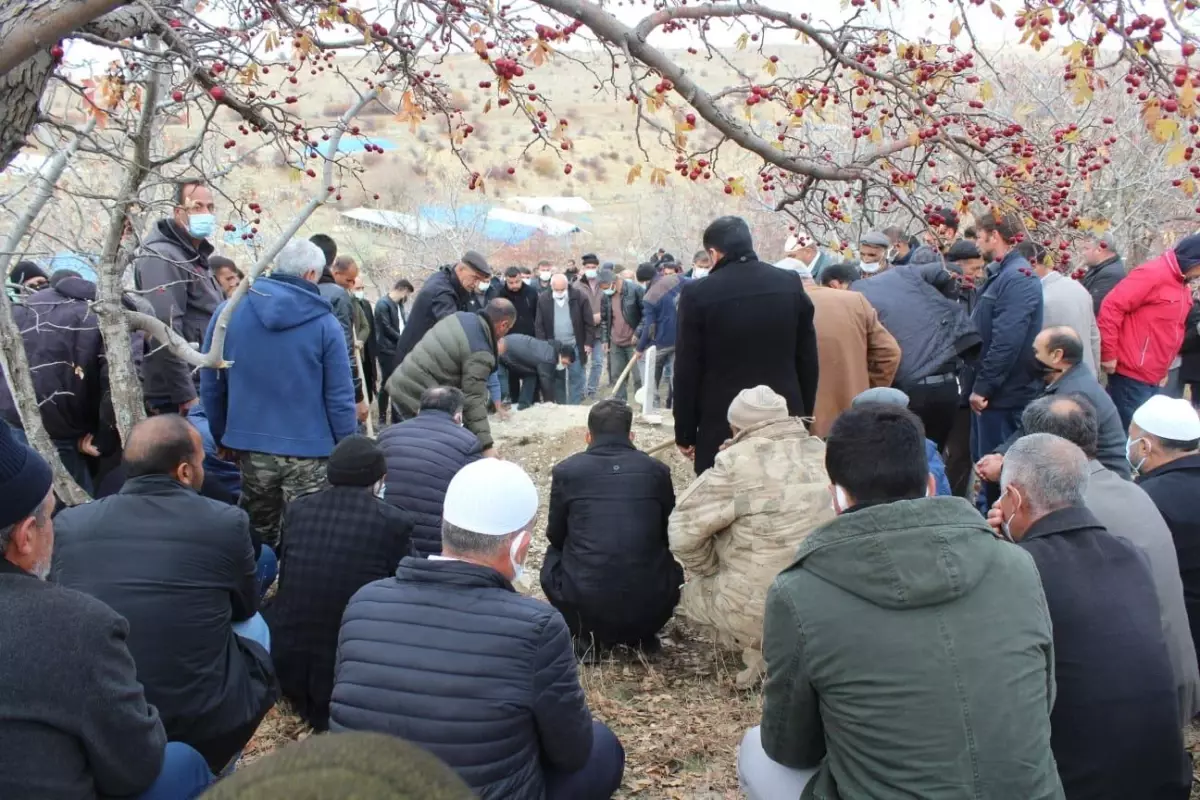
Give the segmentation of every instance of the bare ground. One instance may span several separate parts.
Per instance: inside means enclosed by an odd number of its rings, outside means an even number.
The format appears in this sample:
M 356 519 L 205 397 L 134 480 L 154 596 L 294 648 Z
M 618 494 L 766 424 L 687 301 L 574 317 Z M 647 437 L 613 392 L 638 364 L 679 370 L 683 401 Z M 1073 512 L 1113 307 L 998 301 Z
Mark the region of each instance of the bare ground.
M 651 661 L 630 654 L 627 658 L 609 657 L 597 665 L 580 665 L 580 678 L 594 714 L 615 730 L 627 751 L 626 771 L 619 798 L 678 800 L 733 800 L 740 797 L 736 773 L 736 747 L 745 730 L 760 721 L 761 694 L 736 689 L 733 678 L 741 667 L 739 656 L 723 651 L 690 629 L 684 620 L 675 619 L 664 629 L 662 653 Z M 584 448 L 587 408 L 548 406 L 514 413 L 509 422 L 493 425 L 502 457 L 521 464 L 536 482 L 543 505 L 522 592 L 541 597 L 537 577 L 546 545 L 544 531 L 551 470 L 555 463 Z M 245 752 L 244 762 L 253 761 L 290 740 L 302 739 L 311 732 L 282 703 L 267 716 Z M 638 443 L 644 450 L 672 437 L 669 416 L 664 426 L 634 425 Z M 657 455 L 671 467 L 678 494 L 692 478 L 691 465 L 675 455 L 672 448 Z M 1186 731 L 1189 750 L 1200 751 L 1200 725 Z M 1200 800 L 1200 775 L 1190 797 Z

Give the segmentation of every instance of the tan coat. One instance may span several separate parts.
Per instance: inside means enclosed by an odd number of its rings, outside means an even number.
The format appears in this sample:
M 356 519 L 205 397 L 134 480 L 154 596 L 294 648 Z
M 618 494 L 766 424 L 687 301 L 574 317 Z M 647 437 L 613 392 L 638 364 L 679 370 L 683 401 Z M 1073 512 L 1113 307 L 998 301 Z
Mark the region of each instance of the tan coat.
M 825 449 L 823 441 L 808 434 L 799 417 L 761 423 L 741 431 L 717 457 L 714 466 L 699 476 L 679 498 L 669 521 L 670 548 L 689 573 L 677 610 L 688 618 L 712 629 L 718 642 L 727 647 L 756 648 L 761 646 L 765 596 L 774 577 L 790 564 L 800 543 L 817 527 L 833 518 L 824 461 Z
M 806 289 L 814 306 L 814 321 L 818 342 L 819 379 L 812 431 L 815 436 L 825 437 L 837 416 L 850 407 L 854 397 L 870 388 L 890 385 L 900 364 L 901 350 L 895 339 L 880 323 L 877 312 L 861 293 L 806 284 Z

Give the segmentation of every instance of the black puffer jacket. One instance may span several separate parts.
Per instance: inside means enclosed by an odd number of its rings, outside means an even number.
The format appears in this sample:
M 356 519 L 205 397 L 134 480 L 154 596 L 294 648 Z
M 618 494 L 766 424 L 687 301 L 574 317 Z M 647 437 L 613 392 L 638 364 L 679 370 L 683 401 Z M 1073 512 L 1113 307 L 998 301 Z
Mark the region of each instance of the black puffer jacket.
M 543 800 L 545 789 L 543 765 L 574 772 L 586 764 L 592 745 L 592 720 L 578 678 L 570 638 L 562 617 L 548 604 L 516 593 L 509 582 L 493 569 L 455 560 L 429 560 L 409 557 L 402 561 L 395 577 L 368 584 L 352 597 L 342 621 L 330 717 L 332 731 L 375 731 L 399 737 L 429 750 L 456 771 L 484 800 Z
M 591 632 L 604 644 L 637 642 L 653 635 L 668 621 L 679 598 L 684 573 L 671 554 L 667 530 L 675 499 L 669 470 L 663 463 L 637 450 L 627 437 L 606 435 L 597 437 L 587 451 L 568 458 L 554 467 L 547 530 L 548 547 L 541 573 L 541 584 L 549 600 L 573 622 L 578 617 L 584 630 Z
M 414 521 L 412 540 L 416 552 L 422 556 L 441 553 L 441 519 L 445 492 L 452 478 L 463 466 L 480 458 L 481 446 L 478 437 L 458 424 L 446 412 L 424 409 L 416 418 L 387 427 L 379 434 L 378 443 L 387 461 L 385 501 L 409 512 Z
M 1098 318 L 1103 301 L 1108 294 L 1127 274 L 1125 266 L 1121 258 L 1115 255 L 1095 266 L 1088 269 L 1079 280 L 1092 296 L 1095 314 Z
M 463 288 L 452 268 L 448 266 L 437 271 L 424 282 L 412 303 L 404 329 L 401 333 L 394 352 L 393 367 L 398 367 L 424 336 L 439 321 L 457 312 L 478 309 L 478 301 L 473 293 Z
M 1200 383 L 1200 302 L 1194 303 L 1185 323 L 1185 333 L 1181 351 L 1182 361 L 1180 375 L 1181 380 L 1188 383 Z M 1193 402 L 1198 398 L 1193 397 Z
M 89 304 L 96 299 L 96 285 L 81 278 L 68 277 L 54 282 L 54 286 L 34 293 L 12 308 L 13 317 L 22 336 L 44 425 L 51 439 L 75 441 L 89 432 L 96 437 L 96 444 L 106 453 L 119 447 L 109 393 L 108 366 L 98 321 Z M 0 381 L 0 415 L 12 426 L 20 428 L 21 423 L 7 383 Z M 136 354 L 142 350 L 142 335 L 136 332 L 132 343 Z M 127 298 L 125 306 L 133 307 Z

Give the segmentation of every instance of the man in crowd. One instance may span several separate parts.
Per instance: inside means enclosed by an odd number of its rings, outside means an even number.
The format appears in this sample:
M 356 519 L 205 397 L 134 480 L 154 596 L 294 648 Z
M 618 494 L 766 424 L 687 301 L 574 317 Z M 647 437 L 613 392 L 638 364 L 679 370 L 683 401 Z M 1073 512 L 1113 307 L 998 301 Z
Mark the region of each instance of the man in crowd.
M 901 350 L 896 340 L 880 322 L 878 314 L 863 294 L 855 292 L 816 285 L 801 272 L 801 277 L 814 308 L 814 323 L 817 336 L 817 349 L 821 379 L 818 384 L 812 431 L 815 436 L 824 437 L 839 414 L 849 407 L 856 396 L 871 388 L 891 386 L 901 361 Z M 827 268 L 826 277 L 837 271 Z
M 894 384 L 908 395 L 911 410 L 922 420 L 927 436 L 941 449 L 948 440 L 958 405 L 957 369 L 961 359 L 972 355 L 979 348 L 980 338 L 963 307 L 956 299 L 957 289 L 954 279 L 939 261 L 895 266 L 867 280 L 854 280 L 852 289 L 863 295 L 875 310 L 883 327 L 895 338 L 900 350 L 900 360 L 893 377 Z M 839 270 L 830 267 L 823 275 L 824 279 L 840 278 Z
M 225 299 L 230 298 L 245 276 L 232 259 L 222 256 L 214 255 L 209 258 L 210 270 L 222 292 Z
M 1193 642 L 1200 654 L 1200 520 L 1200 416 L 1186 401 L 1156 395 L 1135 412 L 1129 432 L 1128 457 L 1138 476 L 1137 481 L 1155 503 L 1171 532 L 1177 554 Z
M 670 553 L 666 523 L 676 503 L 669 467 L 633 446 L 632 409 L 621 400 L 607 399 L 594 404 L 588 415 L 587 449 L 553 466 L 547 535 L 548 545 L 540 576 L 545 596 L 562 614 L 578 645 L 578 652 L 626 644 L 652 653 L 659 651 L 658 632 L 670 618 L 677 603 L 684 574 Z
M 1193 304 L 1193 297 L 1187 282 L 1200 276 L 1200 233 L 1185 238 L 1156 258 L 1131 270 L 1104 298 L 1098 317 L 1102 346 L 1102 370 L 1109 375 L 1107 387 L 1120 413 L 1123 424 L 1128 427 L 1135 410 L 1157 393 L 1183 343 L 1185 322 Z
M 520 334 L 509 333 L 498 344 L 499 361 L 519 383 L 517 402 L 519 409 L 526 409 L 533 404 L 540 375 L 544 370 L 568 369 L 574 364 L 575 347 Z
M 154 315 L 190 343 L 201 343 L 214 312 L 224 296 L 207 263 L 215 248 L 208 240 L 216 230 L 215 205 L 212 190 L 203 182 L 191 181 L 177 184 L 173 216 L 158 221 L 143 242 L 143 246 L 133 263 L 135 287 L 153 307 Z M 193 376 L 191 367 L 160 344 L 147 354 L 142 371 L 147 405 L 159 412 L 183 412 L 198 398 L 198 378 Z
M 539 296 L 535 327 L 536 338 L 554 342 L 574 348 L 574 358 L 569 367 L 556 370 L 544 368 L 541 374 L 541 392 L 544 401 L 575 405 L 582 401 L 585 385 L 584 363 L 588 357 L 599 358 L 600 354 L 594 353 L 590 344 L 595 338 L 594 316 L 587 296 L 575 286 L 571 285 L 565 275 L 555 274 L 551 279 L 551 291 Z
M 705 250 L 700 250 L 693 255 L 692 266 L 688 271 L 686 277 L 698 279 L 706 277 L 710 274 L 713 267 L 713 260 L 709 253 Z M 664 272 L 670 271 L 675 274 L 680 274 L 681 266 L 673 262 L 662 265 Z
M 824 269 L 834 264 L 836 259 L 831 253 L 820 247 L 816 239 L 803 230 L 787 237 L 784 246 L 784 258 L 774 264 L 778 267 L 802 274 L 806 273 L 815 280 L 820 281 Z
M 405 557 L 394 577 L 369 584 L 353 596 L 342 620 L 331 712 L 331 730 L 380 731 L 415 743 L 445 761 L 484 800 L 598 800 L 610 798 L 620 784 L 625 755 L 613 732 L 591 717 L 577 674 L 569 631 L 561 615 L 546 603 L 517 593 L 511 584 L 522 575 L 538 509 L 537 489 L 521 467 L 495 459 L 484 459 L 464 467 L 451 482 L 445 497 L 442 556 L 428 559 Z M 457 666 L 430 653 L 453 654 Z
M 317 490 L 325 483 L 325 463 L 336 444 L 357 431 L 350 367 L 343 330 L 316 286 L 326 258 L 314 243 L 295 238 L 280 249 L 270 276 L 255 280 L 253 289 L 231 314 L 225 340 L 225 359 L 233 364 L 225 369 L 201 369 L 201 389 L 212 435 L 222 448 L 239 452 L 242 469 L 242 500 L 257 539 L 273 546 L 279 542 L 279 524 L 286 503 Z M 211 347 L 215 325 L 210 325 L 203 345 Z
M 327 261 L 317 282 L 318 293 L 328 301 L 343 333 L 355 395 L 356 417 L 360 423 L 366 419 L 368 407 L 363 388 L 356 366 L 355 327 L 355 304 L 351 293 L 359 272 L 356 262 L 349 256 L 337 256 L 337 246 L 331 238 L 323 234 L 317 234 L 309 240 L 321 247 Z
M 543 260 L 538 262 L 536 274 L 534 278 L 534 287 L 539 295 L 547 293 L 551 290 L 551 279 L 556 270 L 551 262 L 547 260 Z
M 741 781 L 751 800 L 809 797 L 891 797 L 1062 798 L 1062 792 L 1051 751 L 1050 708 L 1055 707 L 1052 632 L 1043 592 L 1033 561 L 1017 548 L 992 536 L 978 512 L 960 498 L 934 498 L 920 422 L 911 412 L 893 405 L 865 405 L 850 409 L 836 421 L 826 442 L 825 462 L 836 517 L 810 534 L 768 592 L 764 630 L 765 680 L 762 725 L 746 734 L 737 759 Z
M 587 300 L 591 311 L 592 339 L 583 343 L 586 347 L 590 348 L 590 362 L 585 358 L 586 380 L 582 400 L 594 399 L 598 391 L 605 361 L 603 347 L 602 303 L 604 296 L 599 278 L 600 266 L 599 258 L 594 254 L 589 253 L 581 257 L 582 272 L 574 285 Z M 616 375 L 609 375 L 611 380 Z
M 158 709 L 169 739 L 186 742 L 202 754 L 213 772 L 220 772 L 243 748 L 278 697 L 266 624 L 257 613 L 260 589 L 257 579 L 255 547 L 245 511 L 198 495 L 203 479 L 203 449 L 198 432 L 177 414 L 149 418 L 134 427 L 123 454 L 128 477 L 119 494 L 62 511 L 55 520 L 59 540 L 53 557 L 55 582 L 99 599 L 129 622 L 129 646 L 148 700 Z
M 1073 330 L 1085 343 L 1082 362 L 1095 375 L 1099 375 L 1099 360 L 1101 356 L 1100 335 L 1092 305 L 1091 296 L 1081 284 L 1057 271 L 1053 266 L 1044 247 L 1030 240 L 1024 240 L 1017 247 L 1030 263 L 1035 273 L 1041 279 L 1043 294 L 1043 329 L 1062 326 Z
M 988 518 L 996 531 L 1032 556 L 1040 575 L 1053 628 L 1055 695 L 1051 720 L 1053 757 L 1067 797 L 1186 799 L 1191 782 L 1191 764 L 1183 745 L 1175 678 L 1162 631 L 1159 605 L 1149 563 L 1135 545 L 1107 531 L 1085 506 L 1089 470 L 1087 458 L 1077 445 L 1045 433 L 1025 435 L 1008 450 L 1001 478 L 1001 495 Z
M 441 523 L 445 493 L 453 477 L 462 467 L 479 459 L 482 455 L 479 438 L 463 427 L 464 394 L 455 387 L 433 387 L 421 395 L 419 413 L 415 418 L 384 428 L 378 440 L 386 462 L 385 499 L 389 503 L 403 509 L 413 517 L 412 541 L 415 554 L 425 557 L 441 552 Z
M 1022 409 L 1039 393 L 1042 383 L 1033 344 L 1042 327 L 1043 301 L 1042 289 L 1029 264 L 1015 247 L 1024 225 L 1016 215 L 987 211 L 977 219 L 978 245 L 985 259 L 996 263 L 982 287 L 972 318 L 982 340 L 982 344 L 969 398 L 970 407 L 973 412 L 971 438 L 973 459 L 977 461 L 985 455 L 993 452 L 1018 430 Z M 989 502 L 995 498 L 995 484 L 984 486 Z
M 19 291 L 24 294 L 31 294 L 47 287 L 49 283 L 49 276 L 39 265 L 31 261 L 19 261 L 9 274 L 7 282 L 15 287 L 19 287 Z
M 685 281 L 673 268 L 669 271 L 664 269 L 663 274 L 651 283 L 643 298 L 643 317 L 637 348 L 639 359 L 651 345 L 655 347 L 654 379 L 655 407 L 659 407 L 658 393 L 662 380 L 666 378 L 668 389 L 664 406 L 670 408 L 673 404 L 674 359 L 677 330 L 677 319 L 678 299 Z
M 426 280 L 414 299 L 403 330 L 396 346 L 393 370 L 399 366 L 425 335 L 437 322 L 458 312 L 465 312 L 478 307 L 476 292 L 487 287 L 491 274 L 486 259 L 476 251 L 467 251 L 456 265 L 443 267 Z
M 354 312 L 355 337 L 361 362 L 362 374 L 365 396 L 369 403 L 374 402 L 379 379 L 377 371 L 377 359 L 378 355 L 373 308 L 366 298 L 364 281 L 361 270 L 354 282 L 351 298 Z M 352 362 L 352 368 L 356 366 Z
M 925 244 L 917 249 L 911 257 L 910 263 L 919 263 L 923 260 L 928 260 L 928 255 L 918 252 L 922 250 L 930 251 L 934 254 L 945 253 L 953 244 L 957 240 L 960 221 L 959 215 L 952 208 L 942 207 L 933 210 L 928 216 L 926 221 L 928 226 L 924 233 Z
M 25 297 L 22 302 L 12 306 L 12 318 L 21 334 L 43 426 L 55 446 L 64 467 L 85 492 L 94 493 L 93 473 L 99 456 L 117 453 L 120 445 L 111 398 L 105 346 L 96 314 L 91 310 L 96 298 L 96 285 L 69 271 L 58 270 L 48 286 Z M 24 438 L 20 415 L 7 381 L 0 381 L 0 415 Z M 139 361 L 144 337 L 137 332 L 131 334 L 135 362 Z M 144 302 L 129 295 L 123 298 L 124 307 L 143 310 Z
M 398 343 L 407 321 L 407 303 L 414 291 L 413 285 L 407 280 L 402 278 L 396 281 L 391 289 L 377 302 L 374 310 L 380 379 L 379 400 L 379 411 L 381 424 L 385 424 L 390 417 L 390 401 L 386 389 L 386 382 L 397 365 L 396 354 Z
M 1098 319 L 1104 299 L 1126 275 L 1126 269 L 1121 257 L 1117 254 L 1113 237 L 1109 234 L 1090 235 L 1083 240 L 1081 254 L 1086 271 L 1081 280 L 1082 285 L 1088 290 L 1093 302 L 1093 313 Z
M 856 282 L 862 279 L 862 275 L 857 266 L 848 262 L 841 262 L 828 265 L 822 269 L 820 278 L 817 282 L 824 287 L 841 290 L 848 289 Z M 806 274 L 803 268 L 797 270 L 803 279 Z
M 1116 407 L 1094 376 L 1082 362 L 1084 347 L 1079 335 L 1072 328 L 1056 327 L 1043 330 L 1034 340 L 1035 357 L 1045 383 L 1041 396 L 1048 397 L 1078 394 L 1086 397 L 1095 410 L 1098 421 L 1098 458 L 1105 467 L 1126 481 L 1129 477 L 1129 463 L 1126 457 L 1125 436 Z M 977 465 L 977 471 L 984 480 L 998 483 L 1004 452 L 1025 432 L 1019 423 L 1016 432 L 992 453 L 982 456 Z
M 974 241 L 961 238 L 948 248 L 945 254 L 946 267 L 956 273 L 961 289 L 968 290 L 960 292 L 960 301 L 965 297 L 974 300 L 970 291 L 977 286 L 982 285 L 985 272 L 986 263 Z M 974 310 L 972 305 L 967 312 Z
M 1169 528 L 1152 500 L 1140 486 L 1115 474 L 1097 460 L 1098 425 L 1096 411 L 1087 398 L 1081 395 L 1059 395 L 1039 398 L 1027 406 L 1021 418 L 1025 433 L 1047 433 L 1062 437 L 1079 447 L 1088 459 L 1088 483 L 1084 504 L 1106 530 L 1135 544 L 1147 556 L 1159 604 L 1163 633 L 1174 674 L 1181 727 L 1185 727 L 1200 709 L 1200 678 L 1195 647 L 1192 640 L 1177 555 Z
M 510 302 L 499 298 L 491 301 L 481 312 L 458 312 L 438 322 L 394 372 L 386 386 L 392 400 L 394 412 L 403 420 L 418 416 L 422 394 L 427 390 L 442 385 L 462 390 L 465 400 L 463 419 L 465 427 L 478 437 L 485 456 L 490 456 L 493 443 L 488 420 L 487 407 L 489 401 L 488 380 L 496 365 L 497 342 L 507 334 L 516 319 L 516 310 Z
M 926 436 L 925 442 L 926 454 L 930 474 L 934 479 L 936 496 L 950 496 L 954 494 L 951 489 L 942 457 L 935 443 Z M 853 399 L 853 406 L 872 404 L 889 404 L 909 408 L 909 398 L 904 392 L 893 387 L 877 387 L 864 391 Z
M 519 268 L 510 266 L 506 271 L 503 283 L 493 296 L 507 300 L 512 303 L 516 311 L 516 320 L 510 333 L 533 337 L 535 333 L 535 324 L 538 301 L 538 292 L 534 287 L 525 283 Z M 508 371 L 507 375 L 508 385 L 501 387 L 515 404 L 520 396 L 521 380 L 519 375 Z
M 819 368 L 813 306 L 798 277 L 757 260 L 748 224 L 739 217 L 720 217 L 706 228 L 702 242 L 715 264 L 711 276 L 688 284 L 680 294 L 676 364 L 675 441 L 682 454 L 693 461 L 698 475 L 712 466 L 721 443 L 731 436 L 727 416 L 729 405 L 740 390 L 765 384 L 786 399 L 790 416 L 809 416 L 815 407 Z
M 609 359 L 611 379 L 615 381 L 624 371 L 627 365 L 636 358 L 636 347 L 640 327 L 642 323 L 644 290 L 636 283 L 616 276 L 611 269 L 604 269 L 598 274 L 602 292 L 601 309 L 601 338 Z M 625 402 L 627 396 L 627 387 L 632 385 L 634 392 L 641 386 L 641 375 L 635 366 L 626 381 L 613 396 Z
M 883 230 L 883 234 L 889 239 L 889 260 L 893 266 L 907 265 L 912 251 L 911 239 L 901 226 L 889 226 Z
M 201 755 L 182 742 L 169 743 L 157 710 L 147 703 L 134 660 L 125 644 L 130 624 L 102 601 L 48 581 L 55 543 L 51 468 L 37 453 L 14 437 L 11 428 L 0 422 L 0 572 L 0 638 L 4 643 L 4 657 L 0 661 L 0 680 L 5 688 L 0 697 L 0 796 L 17 800 L 64 800 L 68 798 L 125 797 L 141 800 L 174 800 L 196 797 L 213 778 Z
M 282 568 L 276 593 L 264 611 L 272 633 L 272 653 L 283 695 L 303 720 L 319 732 L 327 730 L 334 665 L 341 616 L 352 595 L 365 584 L 391 576 L 402 558 L 410 554 L 413 520 L 407 512 L 381 499 L 387 467 L 382 450 L 370 439 L 357 435 L 341 440 L 328 461 L 328 487 L 294 501 L 288 507 L 283 520 L 280 557 Z
M 691 575 L 683 588 L 679 611 L 723 647 L 741 650 L 745 668 L 737 677 L 738 686 L 750 687 L 762 676 L 762 631 L 765 599 L 770 582 L 813 529 L 833 517 L 829 509 L 823 442 L 810 434 L 800 418 L 789 416 L 786 400 L 768 387 L 760 386 L 741 391 L 730 405 L 728 416 L 732 436 L 716 457 L 713 467 L 697 477 L 681 497 L 669 521 L 671 549 Z
M 878 231 L 869 231 L 861 239 L 859 243 L 859 253 L 860 259 L 859 268 L 864 277 L 868 278 L 882 271 L 886 271 L 890 266 L 887 259 L 890 242 L 886 235 Z

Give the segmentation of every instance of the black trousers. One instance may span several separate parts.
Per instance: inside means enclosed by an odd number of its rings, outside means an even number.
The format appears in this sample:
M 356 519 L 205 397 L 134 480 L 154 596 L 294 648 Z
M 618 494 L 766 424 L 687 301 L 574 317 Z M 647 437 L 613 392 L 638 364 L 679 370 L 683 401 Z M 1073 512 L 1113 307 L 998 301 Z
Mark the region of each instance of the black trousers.
M 945 462 L 947 478 L 954 496 L 966 497 L 974 478 L 974 461 L 971 454 L 971 417 L 973 412 L 968 406 L 956 409 L 953 428 L 945 448 Z
M 939 383 L 917 383 L 899 387 L 909 396 L 909 409 L 922 420 L 926 437 L 935 443 L 940 451 L 945 447 L 955 423 L 955 419 L 959 405 L 959 396 L 957 382 L 952 378 Z

